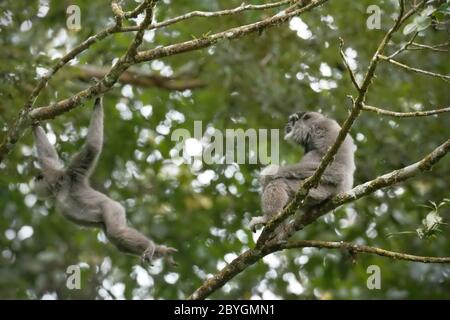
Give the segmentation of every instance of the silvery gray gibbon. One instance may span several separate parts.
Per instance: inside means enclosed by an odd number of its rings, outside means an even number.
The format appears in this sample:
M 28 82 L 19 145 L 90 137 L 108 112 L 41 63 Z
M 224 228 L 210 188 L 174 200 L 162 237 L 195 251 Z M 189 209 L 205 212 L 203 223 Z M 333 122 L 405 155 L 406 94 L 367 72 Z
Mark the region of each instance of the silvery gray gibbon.
M 37 156 L 41 171 L 34 179 L 34 189 L 39 198 L 53 198 L 57 209 L 69 220 L 79 225 L 103 228 L 108 239 L 121 251 L 130 254 L 140 256 L 143 262 L 151 263 L 154 258 L 167 257 L 169 262 L 174 263 L 171 254 L 177 251 L 173 248 L 157 244 L 127 224 L 125 208 L 118 202 L 113 200 L 106 195 L 92 188 L 89 182 L 89 178 L 93 171 L 102 150 L 103 140 L 103 105 L 102 98 L 98 97 L 95 101 L 86 140 L 80 151 L 74 155 L 65 168 L 61 162 L 55 149 L 48 140 L 44 131 L 39 125 L 33 125 L 33 132 L 37 150 Z
M 263 216 L 255 217 L 250 221 L 250 228 L 255 231 L 256 226 L 265 224 L 281 212 L 286 205 L 291 201 L 298 190 L 303 180 L 313 175 L 329 147 L 333 145 L 341 128 L 337 122 L 317 112 L 298 112 L 290 116 L 285 128 L 285 139 L 300 145 L 304 148 L 305 153 L 299 163 L 285 166 L 269 166 L 262 171 L 260 177 L 262 188 L 261 204 Z M 318 186 L 310 190 L 302 208 L 305 212 L 310 208 L 321 203 L 339 193 L 350 190 L 353 185 L 353 175 L 355 170 L 354 153 L 356 149 L 351 136 L 347 135 L 344 141 L 341 145 L 332 162 L 326 169 Z

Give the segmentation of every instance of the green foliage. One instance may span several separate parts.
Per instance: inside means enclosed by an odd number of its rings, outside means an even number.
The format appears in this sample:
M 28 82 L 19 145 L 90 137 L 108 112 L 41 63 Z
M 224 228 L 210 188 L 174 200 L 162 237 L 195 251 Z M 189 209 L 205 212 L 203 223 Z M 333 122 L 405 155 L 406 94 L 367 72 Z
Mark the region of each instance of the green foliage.
M 208 85 L 202 89 L 169 92 L 165 89 L 117 84 L 105 97 L 106 110 L 104 151 L 92 179 L 93 185 L 125 206 L 130 224 L 157 241 L 178 248 L 176 269 L 157 262 L 153 268 L 142 268 L 138 259 L 119 253 L 98 230 L 78 228 L 55 211 L 52 203 L 36 200 L 29 183 L 35 173 L 31 137 L 28 132 L 0 167 L 0 298 L 41 298 L 56 297 L 61 299 L 148 298 L 175 299 L 187 297 L 208 277 L 254 243 L 254 236 L 246 226 L 252 215 L 260 215 L 258 173 L 262 165 L 219 164 L 215 165 L 178 164 L 171 155 L 176 144 L 169 136 L 176 128 L 192 131 L 194 121 L 203 120 L 203 129 L 282 129 L 290 113 L 307 110 L 319 110 L 341 122 L 347 117 L 349 104 L 346 96 L 355 92 L 339 54 L 339 36 L 345 40 L 344 52 L 354 60 L 357 77 L 362 76 L 380 40 L 393 23 L 391 14 L 399 8 L 391 1 L 380 1 L 382 30 L 366 30 L 367 8 L 373 1 L 332 1 L 300 17 L 311 32 L 311 37 L 302 38 L 286 24 L 236 40 L 227 40 L 209 48 L 174 56 L 132 67 L 145 74 L 180 75 L 200 79 Z M 371 255 L 358 255 L 355 265 L 346 251 L 306 249 L 275 253 L 255 264 L 210 297 L 215 298 L 353 299 L 370 298 L 450 298 L 449 266 L 401 262 Z M 447 156 L 432 171 L 349 204 L 324 217 L 298 234 L 297 238 L 354 242 L 418 255 L 449 256 L 448 228 L 441 222 L 449 220 L 448 206 L 433 207 L 426 217 L 417 204 L 449 198 L 450 160 Z M 36 82 L 37 68 L 51 68 L 58 56 L 111 23 L 111 13 L 106 1 L 71 1 L 81 7 L 81 31 L 75 32 L 66 30 L 66 1 L 51 1 L 48 13 L 38 17 L 39 1 L 0 1 L 0 22 L 11 12 L 11 24 L 0 24 L 0 140 L 21 109 Z M 419 160 L 450 136 L 449 115 L 399 119 L 363 112 L 351 133 L 357 145 L 355 185 Z M 367 99 L 367 104 L 399 112 L 435 109 L 449 104 L 448 83 L 408 72 L 381 61 Z M 147 34 L 142 50 L 202 37 L 211 33 L 254 22 L 277 11 L 250 11 L 217 18 L 195 18 Z M 65 161 L 82 145 L 91 110 L 90 103 L 45 123 L 47 131 L 55 133 L 57 150 Z M 412 24 L 405 33 L 420 31 L 415 41 L 433 46 L 448 41 L 448 33 L 438 28 L 440 21 L 449 20 L 447 3 L 423 9 L 419 17 L 407 21 Z M 96 44 L 77 58 L 76 64 L 110 68 L 114 59 L 124 53 L 133 34 L 115 34 Z M 66 67 L 52 79 L 37 101 L 36 106 L 46 105 L 68 97 L 89 86 Z M 161 1 L 155 17 L 160 21 L 195 10 L 216 10 L 239 6 L 242 0 Z M 397 58 L 406 65 L 449 75 L 448 53 L 415 50 L 402 52 Z M 67 266 L 79 263 L 82 269 L 81 290 L 68 290 L 65 284 Z M 382 290 L 368 290 L 366 268 L 373 263 L 381 267 Z M 297 162 L 302 154 L 300 149 L 283 141 L 280 146 L 282 162 Z M 419 225 L 424 238 L 442 231 L 432 242 L 424 242 L 418 237 L 388 237 L 387 234 L 417 229 Z M 386 54 L 394 52 L 408 39 L 399 31 L 388 46 Z M 203 181 L 201 175 L 210 170 L 215 174 L 210 181 Z M 25 20 L 32 23 L 30 30 L 20 31 Z M 135 1 L 124 1 L 127 11 L 133 7 Z
M 445 199 L 437 205 L 434 201 L 430 201 L 430 205 L 425 205 L 425 207 L 432 210 L 427 214 L 426 218 L 422 220 L 423 227 L 416 229 L 417 235 L 422 239 L 427 239 L 436 238 L 438 233 L 443 231 L 439 228 L 444 224 L 443 219 L 439 214 L 439 209 L 444 206 L 450 203 L 450 199 Z

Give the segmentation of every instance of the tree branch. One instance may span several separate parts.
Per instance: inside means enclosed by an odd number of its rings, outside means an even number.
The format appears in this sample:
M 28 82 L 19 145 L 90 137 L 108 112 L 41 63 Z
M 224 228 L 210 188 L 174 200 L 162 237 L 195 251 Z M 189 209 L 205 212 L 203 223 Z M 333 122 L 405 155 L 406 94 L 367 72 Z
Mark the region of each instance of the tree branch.
M 442 80 L 446 82 L 450 82 L 450 76 L 436 73 L 412 67 L 410 67 L 395 60 L 380 54 L 379 59 L 383 60 L 395 65 L 404 69 L 412 72 L 429 76 L 437 78 Z
M 334 197 L 330 200 L 305 214 L 298 216 L 293 223 L 288 227 L 292 230 L 287 231 L 291 233 L 301 230 L 306 226 L 312 223 L 320 217 L 342 205 L 359 199 L 380 189 L 406 180 L 423 172 L 428 171 L 450 151 L 450 139 L 448 139 L 420 161 L 408 166 L 391 172 L 363 184 L 359 185 L 348 192 Z
M 185 90 L 202 88 L 206 87 L 206 83 L 198 79 L 185 77 L 186 76 L 173 76 L 167 77 L 155 74 L 148 74 L 138 71 L 126 70 L 119 76 L 118 81 L 123 84 L 129 84 L 142 87 L 156 87 L 167 90 L 176 90 L 180 91 Z M 70 72 L 68 75 L 64 75 L 63 78 L 77 78 L 88 83 L 93 77 L 98 78 L 103 78 L 108 73 L 109 69 L 95 66 L 83 66 L 81 67 L 75 67 L 69 68 Z
M 136 58 L 137 62 L 151 61 L 155 59 L 200 49 L 213 45 L 222 40 L 229 40 L 239 38 L 252 33 L 261 31 L 261 30 L 276 26 L 287 21 L 293 17 L 308 11 L 330 0 L 315 0 L 306 5 L 288 13 L 282 11 L 275 15 L 266 19 L 250 24 L 233 28 L 208 36 L 197 39 L 145 51 L 139 52 Z
M 409 47 L 408 50 L 429 50 L 439 52 L 450 52 L 450 49 L 442 49 L 442 47 L 445 47 L 450 45 L 450 42 L 442 43 L 444 44 L 432 45 L 433 46 L 413 42 L 411 45 L 414 47 Z
M 290 227 L 293 228 L 293 232 L 300 230 L 320 217 L 346 203 L 354 201 L 378 190 L 406 180 L 415 176 L 422 172 L 429 170 L 445 156 L 450 150 L 450 138 L 421 160 L 411 165 L 391 172 L 376 178 L 363 184 L 357 186 L 348 192 L 334 197 L 325 203 L 318 206 L 313 210 L 298 217 Z M 244 252 L 212 277 L 206 280 L 188 299 L 195 300 L 204 299 L 217 290 L 239 273 L 252 265 L 264 256 L 279 250 L 282 250 L 284 245 L 288 245 L 290 242 L 265 242 L 261 246 L 257 246 Z
M 369 86 L 372 82 L 378 62 L 378 57 L 384 50 L 387 44 L 395 32 L 408 17 L 414 14 L 415 8 L 404 14 L 404 0 L 400 0 L 400 11 L 393 27 L 385 34 L 371 60 L 363 80 L 361 86 L 357 86 L 358 95 L 353 104 L 353 108 L 347 118 L 344 122 L 334 144 L 329 148 L 320 163 L 317 169 L 311 177 L 304 180 L 301 187 L 296 193 L 293 199 L 285 208 L 282 212 L 270 221 L 268 223 L 258 239 L 257 246 L 260 246 L 273 236 L 273 232 L 280 223 L 290 216 L 295 214 L 297 210 L 302 204 L 308 194 L 310 189 L 316 187 L 319 183 L 323 174 L 328 166 L 333 160 L 335 155 L 349 132 L 352 126 L 358 117 L 363 107 Z M 292 234 L 285 232 L 281 232 L 276 235 L 277 239 L 288 239 Z M 290 231 L 294 231 L 292 228 Z
M 30 115 L 33 119 L 42 120 L 53 118 L 76 107 L 89 98 L 98 94 L 106 92 L 113 84 L 112 80 L 118 78 L 118 73 L 122 72 L 135 63 L 143 62 L 174 55 L 211 46 L 221 40 L 238 38 L 263 29 L 275 26 L 286 21 L 292 17 L 310 10 L 329 0 L 316 0 L 303 7 L 286 14 L 279 14 L 252 24 L 234 28 L 205 37 L 198 39 L 161 47 L 146 51 L 138 52 L 132 61 L 119 61 L 115 66 L 116 68 L 110 73 L 115 76 L 108 80 L 108 75 L 99 83 L 88 88 L 78 93 L 67 99 L 58 102 L 51 105 L 34 109 Z
M 62 113 L 66 112 L 83 103 L 88 99 L 94 96 L 108 91 L 121 74 L 132 64 L 138 62 L 132 57 L 126 61 L 122 61 L 116 64 L 106 76 L 98 83 L 84 90 L 69 98 L 47 107 L 43 109 L 33 110 L 33 116 L 30 116 L 30 112 L 37 98 L 42 90 L 47 84 L 50 78 L 71 60 L 95 43 L 102 40 L 108 36 L 115 33 L 133 31 L 139 31 L 139 25 L 130 29 L 122 27 L 120 22 L 116 19 L 116 24 L 101 31 L 95 35 L 90 37 L 73 49 L 60 59 L 56 65 L 41 79 L 33 90 L 24 107 L 18 116 L 16 121 L 10 125 L 8 132 L 4 140 L 0 146 L 0 163 L 1 163 L 24 133 L 25 129 L 34 121 L 39 120 L 51 119 Z M 123 17 L 128 19 L 137 17 L 148 5 L 146 0 L 132 11 L 123 13 Z M 250 7 L 246 7 L 246 10 L 273 8 L 285 4 L 285 1 L 280 1 L 276 3 Z M 112 4 L 113 12 L 122 16 L 120 6 Z M 145 29 L 162 27 L 162 24 L 156 24 L 152 27 L 146 25 Z M 318 5 L 329 0 L 324 0 L 320 1 L 316 1 Z M 235 12 L 229 10 L 229 14 L 234 14 Z M 206 46 L 214 44 L 212 42 Z M 194 50 L 199 48 L 191 48 Z M 167 55 L 160 55 L 162 57 Z
M 346 68 L 350 76 L 352 82 L 355 88 L 359 91 L 360 89 L 359 85 L 356 80 L 356 78 L 347 61 L 345 53 L 343 52 L 344 40 L 341 38 L 339 38 L 340 42 L 340 54 Z
M 30 112 L 32 103 L 20 113 L 18 119 L 10 128 L 6 137 L 0 146 L 0 162 L 2 162 L 6 155 L 11 151 L 26 129 L 32 121 L 51 119 L 76 107 L 83 103 L 88 99 L 100 94 L 104 93 L 110 89 L 124 71 L 133 64 L 204 48 L 215 44 L 221 40 L 238 38 L 285 22 L 292 17 L 308 11 L 317 6 L 318 6 L 330 0 L 315 0 L 304 6 L 289 13 L 281 12 L 274 16 L 255 23 L 231 29 L 197 40 L 189 41 L 141 52 L 133 56 L 129 54 L 133 49 L 129 47 L 127 54 L 118 61 L 104 78 L 93 86 L 79 92 L 71 97 L 48 106 L 34 109 Z M 60 61 L 61 67 L 79 53 L 83 51 L 93 43 L 106 36 L 112 33 L 125 31 L 119 26 L 114 26 L 103 31 L 90 40 L 81 45 L 73 50 L 71 55 L 67 55 L 65 59 Z M 43 87 L 33 91 L 33 102 L 50 77 L 49 75 L 38 87 Z M 131 46 L 138 46 L 140 35 L 137 35 Z M 149 27 L 146 23 L 146 27 L 141 29 L 139 34 L 143 34 L 144 30 Z
M 377 113 L 379 115 L 383 115 L 397 117 L 418 117 L 429 116 L 447 112 L 450 112 L 450 107 L 440 108 L 440 109 L 424 111 L 402 112 L 397 112 L 386 110 L 379 108 L 367 105 L 366 106 L 364 103 L 363 110 Z
M 398 252 L 389 251 L 384 249 L 363 245 L 359 245 L 351 243 L 345 242 L 333 242 L 313 240 L 299 240 L 297 241 L 291 241 L 287 243 L 280 244 L 277 250 L 303 248 L 308 247 L 332 249 L 342 249 L 357 253 L 362 253 L 373 254 L 397 260 L 402 260 L 415 262 L 428 263 L 450 263 L 450 257 L 435 257 L 419 256 Z
M 396 51 L 389 56 L 390 60 L 391 59 L 393 58 L 402 52 L 408 49 L 409 47 L 413 42 L 417 36 L 418 34 L 418 32 L 415 32 L 414 34 L 408 42 L 406 43 Z
M 124 16 L 124 13 L 121 7 L 118 2 L 118 0 L 111 0 L 111 3 L 110 3 L 113 14 L 115 16 L 116 24 L 117 26 L 121 27 L 122 25 L 123 20 Z M 144 2 L 141 4 L 143 5 L 146 3 Z
M 151 50 L 138 52 L 132 61 L 123 61 L 123 59 L 116 63 L 109 75 L 107 75 L 99 83 L 79 92 L 71 97 L 48 106 L 37 108 L 32 111 L 30 115 L 33 119 L 42 120 L 53 118 L 58 115 L 66 112 L 76 107 L 86 100 L 98 94 L 106 92 L 114 83 L 120 74 L 133 64 L 143 62 L 174 55 L 211 46 L 221 40 L 238 38 L 282 23 L 288 20 L 292 17 L 310 10 L 329 0 L 315 0 L 307 5 L 289 13 L 278 14 L 258 22 L 231 29 L 198 39 L 156 48 Z
M 142 3 L 137 6 L 134 10 L 126 12 L 124 12 L 124 18 L 129 19 L 136 18 L 139 14 L 143 12 L 146 7 L 146 4 L 144 0 Z
M 166 20 L 158 23 L 155 23 L 149 26 L 148 30 L 157 29 L 172 25 L 182 21 L 197 17 L 215 17 L 231 15 L 239 13 L 246 11 L 255 10 L 265 10 L 279 7 L 292 2 L 292 0 L 285 0 L 281 1 L 259 5 L 247 5 L 243 3 L 239 6 L 235 8 L 222 10 L 218 11 L 194 11 L 172 18 Z M 124 32 L 136 31 L 136 26 L 122 28 Z M 301 0 L 296 1 L 300 2 Z

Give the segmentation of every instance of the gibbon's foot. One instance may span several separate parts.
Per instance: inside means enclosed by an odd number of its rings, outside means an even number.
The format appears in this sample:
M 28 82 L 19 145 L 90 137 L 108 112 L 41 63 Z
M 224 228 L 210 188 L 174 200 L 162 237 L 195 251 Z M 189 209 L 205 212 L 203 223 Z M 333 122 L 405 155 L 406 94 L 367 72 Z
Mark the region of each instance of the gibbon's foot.
M 268 222 L 265 216 L 259 216 L 257 217 L 253 217 L 250 222 L 249 225 L 249 227 L 252 231 L 254 233 L 256 232 L 256 228 L 260 225 L 265 226 L 266 223 Z
M 152 265 L 152 261 L 159 258 L 163 258 L 163 257 L 167 259 L 168 263 L 175 266 L 177 264 L 176 263 L 171 255 L 172 254 L 177 252 L 178 250 L 174 248 L 165 246 L 166 245 L 152 245 L 146 250 L 144 252 L 141 257 L 141 262 L 144 264 L 150 264 L 151 267 Z
M 161 257 L 165 258 L 168 263 L 172 266 L 177 266 L 177 264 L 174 259 L 172 255 L 173 254 L 177 252 L 178 252 L 178 250 L 172 247 L 168 247 L 164 245 L 156 245 L 155 256 L 159 258 L 160 257 Z
M 145 250 L 141 256 L 141 264 L 144 265 L 148 264 L 151 266 L 153 266 L 152 262 L 156 247 L 153 245 L 151 246 L 150 246 Z

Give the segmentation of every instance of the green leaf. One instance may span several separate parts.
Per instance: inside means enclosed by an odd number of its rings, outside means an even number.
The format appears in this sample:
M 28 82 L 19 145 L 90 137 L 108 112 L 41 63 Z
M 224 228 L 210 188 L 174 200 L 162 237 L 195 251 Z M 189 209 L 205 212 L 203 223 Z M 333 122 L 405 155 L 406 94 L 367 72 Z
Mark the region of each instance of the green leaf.
M 417 25 L 413 22 L 408 24 L 404 27 L 403 34 L 406 35 L 407 35 L 413 32 L 417 29 Z
M 431 6 L 429 6 L 423 10 L 420 14 L 422 17 L 427 17 L 433 14 L 436 10 L 437 9 Z
M 430 26 L 432 21 L 430 17 L 427 17 L 419 16 L 414 19 L 414 22 L 417 26 L 417 31 L 422 31 L 426 29 Z
M 450 15 L 450 3 L 443 3 L 436 11 L 436 13 L 439 13 L 445 15 Z
M 424 221 L 424 224 L 428 230 L 432 230 L 438 226 L 442 221 L 442 217 L 440 217 L 436 211 L 431 211 L 426 217 Z
M 421 207 L 426 208 L 431 210 L 435 210 L 435 207 L 434 207 L 430 205 L 423 204 L 419 204 L 418 207 Z
M 423 228 L 417 228 L 416 231 L 419 238 L 422 239 L 424 238 L 424 233 L 422 229 Z
M 405 35 L 409 34 L 413 32 L 417 32 L 422 31 L 426 29 L 430 26 L 432 21 L 430 17 L 426 16 L 418 16 L 414 18 L 413 22 L 412 22 L 404 27 L 403 34 Z

